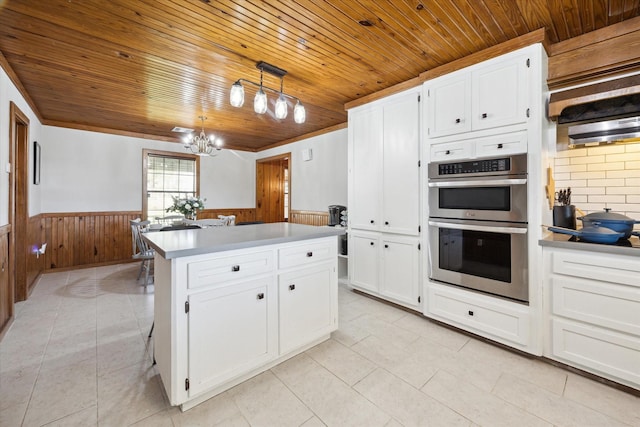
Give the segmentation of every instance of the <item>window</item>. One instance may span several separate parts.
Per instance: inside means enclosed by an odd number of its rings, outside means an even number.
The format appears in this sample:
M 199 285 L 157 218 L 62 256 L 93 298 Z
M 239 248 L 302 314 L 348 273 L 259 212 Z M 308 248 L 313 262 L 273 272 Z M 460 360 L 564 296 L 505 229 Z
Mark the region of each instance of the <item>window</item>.
M 142 215 L 144 219 L 154 221 L 156 217 L 163 217 L 171 214 L 165 210 L 172 205 L 174 196 L 181 198 L 199 195 L 199 157 L 194 155 L 150 150 L 143 150 L 143 210 Z

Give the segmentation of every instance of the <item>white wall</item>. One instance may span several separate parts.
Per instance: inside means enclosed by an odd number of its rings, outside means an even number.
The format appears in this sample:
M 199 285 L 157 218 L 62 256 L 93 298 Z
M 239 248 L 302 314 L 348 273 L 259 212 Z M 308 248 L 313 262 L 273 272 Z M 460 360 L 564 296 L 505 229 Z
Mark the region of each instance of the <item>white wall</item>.
M 8 225 L 9 182 L 9 175 L 6 171 L 6 166 L 9 161 L 10 108 L 10 102 L 14 102 L 19 109 L 29 118 L 29 142 L 28 146 L 29 166 L 29 186 L 28 190 L 29 204 L 29 214 L 32 216 L 41 212 L 40 199 L 41 190 L 40 186 L 33 185 L 33 141 L 40 141 L 41 137 L 42 127 L 38 119 L 9 78 L 3 69 L 0 66 L 0 225 Z
M 291 151 L 291 209 L 296 210 L 326 211 L 328 206 L 334 204 L 347 205 L 347 128 L 271 149 L 259 152 L 257 158 L 266 158 Z M 303 149 L 312 149 L 312 160 L 303 162 L 302 155 Z
M 142 209 L 142 152 L 143 148 L 168 151 L 185 152 L 181 144 L 55 127 L 44 126 L 42 139 L 41 206 L 42 212 L 130 211 Z M 215 157 L 201 159 L 201 197 L 206 198 L 206 208 L 253 208 L 255 203 L 255 154 L 223 150 Z

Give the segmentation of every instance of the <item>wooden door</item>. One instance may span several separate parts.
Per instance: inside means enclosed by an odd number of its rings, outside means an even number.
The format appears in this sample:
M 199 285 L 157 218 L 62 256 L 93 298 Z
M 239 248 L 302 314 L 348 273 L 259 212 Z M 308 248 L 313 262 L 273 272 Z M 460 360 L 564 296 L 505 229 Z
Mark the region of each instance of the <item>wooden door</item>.
M 29 170 L 28 163 L 29 119 L 15 104 L 10 103 L 10 162 L 12 166 L 9 183 L 9 221 L 12 227 L 10 235 L 9 248 L 10 278 L 12 278 L 15 291 L 15 301 L 27 300 L 29 291 L 27 280 L 27 260 L 31 255 L 27 242 L 28 204 Z
M 290 206 L 289 201 L 285 199 L 289 197 L 289 192 L 284 193 L 287 185 L 290 189 L 290 174 L 285 173 L 285 170 L 290 169 L 290 153 L 285 154 L 256 161 L 256 220 L 267 223 L 280 222 L 285 222 L 285 206 Z M 285 182 L 288 178 L 289 182 Z

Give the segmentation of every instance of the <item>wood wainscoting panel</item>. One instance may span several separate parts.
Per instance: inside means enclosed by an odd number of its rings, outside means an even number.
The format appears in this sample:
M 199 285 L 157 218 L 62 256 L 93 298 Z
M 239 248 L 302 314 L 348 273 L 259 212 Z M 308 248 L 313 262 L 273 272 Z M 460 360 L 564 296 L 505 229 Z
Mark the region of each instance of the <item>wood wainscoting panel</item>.
M 1 340 L 13 321 L 14 317 L 14 291 L 9 274 L 9 261 L 8 257 L 9 241 L 9 234 L 11 231 L 11 225 L 0 226 L 0 338 Z
M 40 274 L 46 269 L 46 260 L 45 255 L 39 255 L 37 252 L 47 240 L 46 239 L 44 218 L 40 215 L 29 218 L 27 225 L 27 250 L 25 254 L 26 258 L 26 282 L 30 294 L 34 287 Z M 47 251 L 51 250 L 48 246 Z
M 141 217 L 141 212 L 128 211 L 126 212 L 94 212 L 72 213 L 49 213 L 41 215 L 46 238 L 48 244 L 45 256 L 45 269 L 64 268 L 86 266 L 96 264 L 105 264 L 130 260 L 132 255 L 132 239 L 129 221 Z
M 204 209 L 198 213 L 198 219 L 203 219 L 218 218 L 218 215 L 223 215 L 227 216 L 234 215 L 236 216 L 236 223 L 241 222 L 251 222 L 255 221 L 256 216 L 256 212 L 254 208 L 237 208 L 233 209 Z
M 290 215 L 289 222 L 294 223 L 310 225 L 319 226 L 326 226 L 328 223 L 329 216 L 328 212 L 316 211 L 295 210 L 291 210 Z

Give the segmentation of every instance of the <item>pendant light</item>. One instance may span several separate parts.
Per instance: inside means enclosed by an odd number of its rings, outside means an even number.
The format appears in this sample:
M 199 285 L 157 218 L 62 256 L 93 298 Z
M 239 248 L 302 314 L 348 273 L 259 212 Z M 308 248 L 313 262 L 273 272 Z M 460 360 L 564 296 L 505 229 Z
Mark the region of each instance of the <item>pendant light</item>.
M 294 119 L 295 123 L 301 124 L 305 122 L 306 118 L 306 112 L 304 107 L 297 97 L 284 93 L 283 88 L 284 77 L 287 73 L 287 71 L 273 65 L 261 61 L 256 64 L 256 68 L 260 69 L 260 83 L 256 83 L 242 78 L 237 80 L 231 87 L 229 100 L 231 105 L 238 108 L 244 106 L 244 97 L 245 93 L 243 83 L 247 83 L 257 87 L 258 89 L 254 98 L 254 111 L 258 114 L 263 114 L 267 112 L 268 106 L 268 99 L 265 91 L 270 91 L 278 95 L 275 105 L 274 114 L 275 118 L 282 120 L 288 116 L 288 102 L 287 98 L 296 101 L 294 109 Z M 280 91 L 263 85 L 263 73 L 266 72 L 280 78 Z

